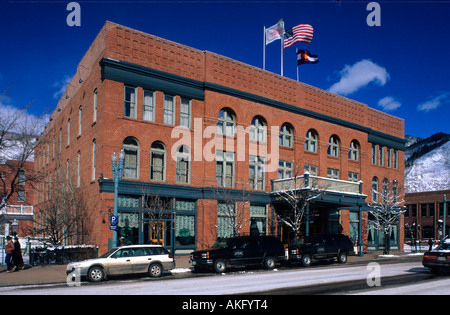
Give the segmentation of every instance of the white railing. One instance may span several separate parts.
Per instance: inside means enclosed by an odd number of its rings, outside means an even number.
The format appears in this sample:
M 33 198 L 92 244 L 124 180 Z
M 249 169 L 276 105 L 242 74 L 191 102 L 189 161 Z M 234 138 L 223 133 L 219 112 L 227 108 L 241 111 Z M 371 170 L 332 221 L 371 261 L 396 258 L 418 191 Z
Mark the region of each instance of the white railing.
M 7 205 L 1 209 L 0 210 L 0 215 L 25 215 L 32 216 L 33 214 L 33 206 L 17 205 Z
M 355 182 L 333 179 L 315 176 L 313 175 L 307 174 L 293 178 L 289 178 L 285 179 L 275 180 L 272 183 L 272 192 L 291 190 L 296 189 L 315 188 L 327 191 L 331 191 L 354 194 L 361 194 L 361 188 L 362 182 Z

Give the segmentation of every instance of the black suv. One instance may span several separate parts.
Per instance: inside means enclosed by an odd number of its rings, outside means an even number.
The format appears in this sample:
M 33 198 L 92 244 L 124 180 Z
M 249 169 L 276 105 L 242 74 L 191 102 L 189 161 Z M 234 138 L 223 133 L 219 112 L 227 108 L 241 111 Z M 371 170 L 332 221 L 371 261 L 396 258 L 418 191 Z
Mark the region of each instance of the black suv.
M 310 266 L 313 260 L 329 260 L 336 259 L 341 263 L 347 263 L 347 255 L 354 255 L 353 245 L 349 238 L 342 234 L 333 234 L 329 235 L 319 235 L 307 237 L 305 239 L 301 239 L 292 243 L 289 248 L 289 262 L 301 262 L 303 266 L 307 267 Z
M 261 265 L 269 269 L 273 269 L 278 261 L 282 261 L 286 260 L 284 247 L 282 243 L 278 238 L 271 236 L 241 236 L 221 240 L 215 243 L 210 250 L 206 250 L 198 251 L 191 253 L 191 257 L 190 264 L 194 266 L 194 271 L 211 268 L 218 273 L 224 273 L 230 267 L 244 267 L 254 265 Z

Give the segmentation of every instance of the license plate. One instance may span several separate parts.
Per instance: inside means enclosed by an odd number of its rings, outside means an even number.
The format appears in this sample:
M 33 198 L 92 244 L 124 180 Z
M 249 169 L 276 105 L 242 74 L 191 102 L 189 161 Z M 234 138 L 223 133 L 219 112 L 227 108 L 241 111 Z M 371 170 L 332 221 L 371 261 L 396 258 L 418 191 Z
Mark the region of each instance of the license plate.
M 440 261 L 444 261 L 447 259 L 444 257 L 438 257 L 437 260 Z

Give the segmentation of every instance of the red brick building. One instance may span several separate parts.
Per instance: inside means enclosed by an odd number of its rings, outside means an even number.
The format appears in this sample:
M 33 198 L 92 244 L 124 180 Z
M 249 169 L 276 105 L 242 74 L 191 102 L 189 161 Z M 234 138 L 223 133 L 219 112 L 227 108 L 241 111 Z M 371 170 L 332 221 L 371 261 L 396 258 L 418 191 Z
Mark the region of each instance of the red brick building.
M 11 190 L 11 184 L 13 181 L 14 192 L 9 198 L 5 206 L 0 211 L 0 234 L 9 235 L 13 234 L 13 224 L 18 224 L 17 229 L 17 236 L 22 237 L 30 235 L 30 230 L 32 226 L 34 198 L 34 189 L 33 185 L 34 177 L 34 163 L 26 161 L 19 171 L 19 161 L 13 160 L 7 160 L 4 164 L 0 164 L 0 182 L 1 186 L 0 191 L 2 196 L 9 194 Z
M 415 240 L 427 240 L 432 239 L 434 240 L 442 238 L 444 218 L 444 202 L 446 203 L 445 216 L 445 232 L 443 236 L 450 235 L 450 216 L 449 212 L 450 200 L 450 190 L 443 190 L 439 191 L 433 191 L 410 193 L 406 194 L 405 199 L 405 204 L 407 208 L 405 215 L 405 237 L 408 241 Z
M 108 223 L 114 207 L 111 153 L 125 150 L 125 169 L 118 188 L 119 235 L 127 241 L 145 243 L 159 240 L 169 247 L 174 246 L 178 254 L 211 245 L 217 237 L 230 235 L 229 218 L 225 214 L 229 203 L 226 196 L 246 195 L 244 202 L 235 202 L 236 211 L 244 209 L 241 233 L 277 234 L 287 241 L 289 234 L 277 223 L 274 191 L 282 179 L 303 174 L 306 169 L 313 180 L 324 182 L 329 192 L 312 206 L 306 222 L 308 233 L 341 231 L 355 239 L 360 238 L 369 248 L 378 248 L 377 236 L 368 234 L 365 222 L 365 202 L 371 202 L 372 186 L 381 191 L 383 181 L 402 186 L 404 176 L 404 121 L 357 102 L 208 51 L 201 51 L 107 21 L 79 64 L 75 75 L 53 113 L 37 150 L 36 167 L 48 171 L 49 177 L 45 189 L 51 190 L 53 174 L 62 169 L 83 194 L 92 215 L 92 242 L 100 246 L 100 254 L 110 246 L 113 235 Z M 401 246 L 403 233 L 395 231 L 392 246 Z M 167 207 L 171 210 L 163 216 L 147 209 Z M 43 193 L 39 193 L 38 205 L 48 197 Z M 160 201 L 157 207 L 151 202 L 157 195 Z M 403 229 L 403 221 L 396 228 Z

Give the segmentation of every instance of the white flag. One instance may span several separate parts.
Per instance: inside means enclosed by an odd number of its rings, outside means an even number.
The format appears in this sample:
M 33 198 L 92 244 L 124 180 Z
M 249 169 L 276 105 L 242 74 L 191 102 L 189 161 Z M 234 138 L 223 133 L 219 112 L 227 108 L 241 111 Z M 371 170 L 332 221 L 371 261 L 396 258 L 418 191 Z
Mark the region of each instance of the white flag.
M 266 29 L 265 30 L 266 39 L 265 43 L 266 45 L 278 39 L 281 39 L 284 34 L 284 21 L 281 19 L 278 23 Z

